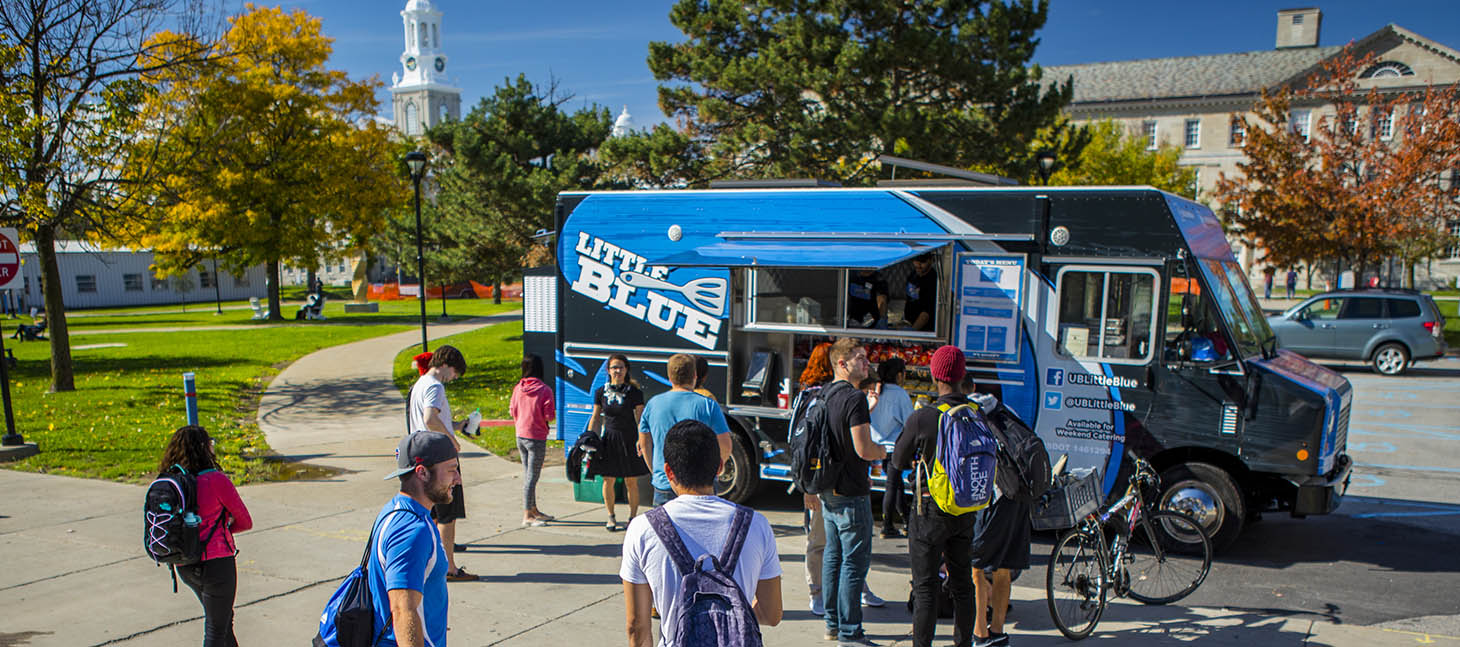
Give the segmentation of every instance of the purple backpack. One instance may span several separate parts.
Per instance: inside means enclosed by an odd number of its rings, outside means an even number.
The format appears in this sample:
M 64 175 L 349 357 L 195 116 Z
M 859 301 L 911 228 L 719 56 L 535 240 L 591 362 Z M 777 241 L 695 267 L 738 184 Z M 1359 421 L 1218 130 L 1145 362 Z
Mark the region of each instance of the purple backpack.
M 653 508 L 645 514 L 651 526 L 671 557 L 681 576 L 679 596 L 674 605 L 675 631 L 665 640 L 668 647 L 760 647 L 763 643 L 760 629 L 749 600 L 734 578 L 735 569 L 750 527 L 753 513 L 749 508 L 737 505 L 729 535 L 719 559 L 707 554 L 697 560 L 692 558 L 663 507 Z M 704 568 L 708 560 L 710 569 Z

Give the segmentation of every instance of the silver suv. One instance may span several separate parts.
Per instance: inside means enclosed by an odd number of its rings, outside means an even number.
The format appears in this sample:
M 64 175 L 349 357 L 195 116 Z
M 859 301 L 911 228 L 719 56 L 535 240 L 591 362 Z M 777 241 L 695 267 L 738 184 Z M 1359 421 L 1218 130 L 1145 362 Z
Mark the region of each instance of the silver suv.
M 1281 346 L 1308 357 L 1367 361 L 1376 372 L 1386 375 L 1398 375 L 1408 369 L 1415 360 L 1441 357 L 1448 349 L 1443 335 L 1444 319 L 1432 296 L 1415 291 L 1394 289 L 1362 289 L 1328 292 L 1314 296 L 1268 320 Z

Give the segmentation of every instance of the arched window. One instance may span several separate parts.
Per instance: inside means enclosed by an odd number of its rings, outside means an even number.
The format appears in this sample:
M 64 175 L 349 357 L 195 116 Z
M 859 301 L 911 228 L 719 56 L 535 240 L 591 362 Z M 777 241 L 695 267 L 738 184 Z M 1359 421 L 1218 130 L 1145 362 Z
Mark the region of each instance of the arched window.
M 421 47 L 430 47 L 430 41 L 428 38 L 427 26 L 422 22 L 419 26 L 419 42 Z
M 1415 74 L 1410 67 L 1402 63 L 1394 61 L 1383 61 L 1370 66 L 1362 73 L 1359 78 L 1391 78 L 1407 76 L 1411 76 Z
M 438 25 L 433 22 L 431 26 L 432 38 L 432 46 L 438 49 L 440 48 L 439 36 L 439 32 Z
M 413 100 L 408 100 L 404 108 L 404 132 L 408 135 L 416 135 L 421 133 L 421 126 L 419 108 Z

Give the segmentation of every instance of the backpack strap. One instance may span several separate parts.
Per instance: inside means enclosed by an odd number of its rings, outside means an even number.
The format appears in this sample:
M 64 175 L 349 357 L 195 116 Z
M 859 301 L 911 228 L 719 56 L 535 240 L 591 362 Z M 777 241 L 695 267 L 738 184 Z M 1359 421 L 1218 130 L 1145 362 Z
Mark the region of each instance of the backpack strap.
M 682 575 L 693 572 L 695 568 L 695 561 L 679 536 L 677 530 L 673 525 L 666 510 L 661 506 L 650 509 L 645 515 L 651 526 Z
M 368 589 L 369 585 L 368 564 L 377 532 L 389 516 L 398 512 L 407 512 L 419 521 L 423 521 L 422 517 L 414 511 L 408 508 L 395 508 L 382 515 L 373 528 L 362 557 L 360 569 L 366 580 L 363 584 Z M 386 631 L 392 624 L 393 614 L 388 603 L 386 607 L 385 621 L 370 644 L 375 646 L 380 640 Z
M 744 506 L 736 505 L 736 512 L 718 564 L 722 570 L 733 575 L 741 552 L 746 541 L 753 517 L 751 509 Z

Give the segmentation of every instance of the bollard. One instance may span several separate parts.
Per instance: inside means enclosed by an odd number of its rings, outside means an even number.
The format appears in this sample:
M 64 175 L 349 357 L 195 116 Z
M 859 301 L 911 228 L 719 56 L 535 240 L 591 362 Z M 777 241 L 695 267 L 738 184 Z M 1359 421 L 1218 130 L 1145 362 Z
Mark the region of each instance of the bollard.
M 195 426 L 199 424 L 198 417 L 198 410 L 197 397 L 195 385 L 195 376 L 193 372 L 185 372 L 183 375 L 184 391 L 186 407 L 187 424 Z

